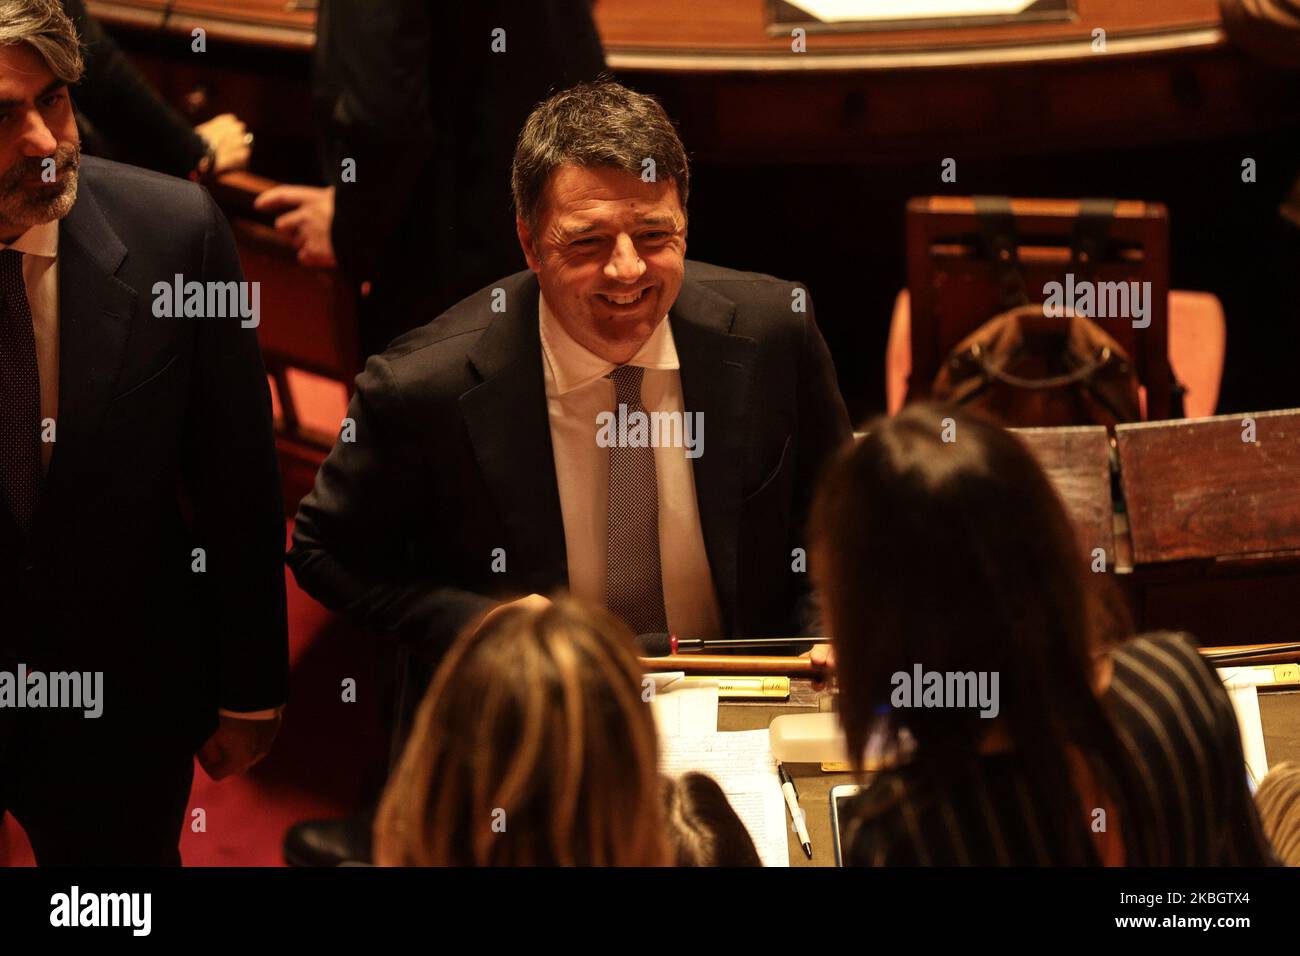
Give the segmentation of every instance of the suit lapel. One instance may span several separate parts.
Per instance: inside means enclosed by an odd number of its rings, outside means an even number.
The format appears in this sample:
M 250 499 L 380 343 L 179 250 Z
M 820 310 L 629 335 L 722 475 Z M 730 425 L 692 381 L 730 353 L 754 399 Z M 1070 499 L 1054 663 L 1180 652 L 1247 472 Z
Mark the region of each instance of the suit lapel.
M 476 458 L 497 504 L 508 534 L 522 554 L 507 556 L 524 568 L 523 587 L 542 593 L 567 584 L 567 554 L 547 409 L 538 322 L 539 288 L 534 274 L 522 273 L 501 284 L 506 293 L 507 311 L 496 317 L 474 346 L 468 358 L 484 381 L 461 396 L 460 403 Z
M 99 425 L 120 374 L 137 293 L 115 276 L 128 252 L 96 202 L 83 165 L 83 178 L 74 207 L 60 224 L 58 275 L 59 311 L 59 389 L 56 441 L 44 486 L 51 491 L 77 473 L 93 445 Z M 42 495 L 42 511 L 49 496 Z
M 733 632 L 737 619 L 737 551 L 743 467 L 747 459 L 747 410 L 751 397 L 751 371 L 756 344 L 752 339 L 730 334 L 734 313 L 734 303 L 704 286 L 687 279 L 669 315 L 679 359 L 685 412 L 702 412 L 705 429 L 704 453 L 694 460 L 694 478 L 698 509 L 712 576 L 728 633 Z
M 567 581 L 567 555 L 546 403 L 537 314 L 539 290 L 534 274 L 527 272 L 504 283 L 508 311 L 498 316 L 476 344 L 468 357 L 484 381 L 461 396 L 460 402 L 474 452 L 510 536 L 521 550 L 525 569 L 524 587 L 543 592 Z M 737 617 L 737 544 L 748 421 L 746 411 L 752 396 L 751 373 L 756 344 L 752 339 L 730 334 L 735 305 L 700 284 L 686 280 L 669 315 L 678 352 L 685 410 L 705 414 L 705 452 L 694 461 L 695 487 L 704 540 L 719 601 L 730 629 Z

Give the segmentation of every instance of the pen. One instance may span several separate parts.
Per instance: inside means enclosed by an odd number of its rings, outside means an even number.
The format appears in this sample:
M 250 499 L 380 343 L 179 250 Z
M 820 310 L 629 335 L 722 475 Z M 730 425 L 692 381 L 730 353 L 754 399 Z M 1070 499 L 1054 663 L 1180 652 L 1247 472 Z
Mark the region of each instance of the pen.
M 782 763 L 778 763 L 778 771 L 781 782 L 781 788 L 793 822 L 796 832 L 799 837 L 804 851 L 808 859 L 812 860 L 812 849 L 810 839 L 806 828 L 804 815 L 798 803 L 798 796 L 794 782 Z

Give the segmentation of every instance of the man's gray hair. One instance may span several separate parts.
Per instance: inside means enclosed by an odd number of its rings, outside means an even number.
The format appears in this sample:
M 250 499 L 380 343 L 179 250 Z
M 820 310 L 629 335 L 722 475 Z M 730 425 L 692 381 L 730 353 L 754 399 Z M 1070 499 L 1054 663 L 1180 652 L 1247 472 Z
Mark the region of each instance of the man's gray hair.
M 38 54 L 56 77 L 69 85 L 75 84 L 84 73 L 84 62 L 79 39 L 71 18 L 65 13 L 59 0 L 0 0 L 0 48 L 25 43 Z
M 531 231 L 536 227 L 543 194 L 551 174 L 560 166 L 613 167 L 644 179 L 673 180 L 685 209 L 689 187 L 689 169 L 684 147 L 662 106 L 654 97 L 635 92 L 615 82 L 602 80 L 578 85 L 553 95 L 534 109 L 526 121 L 518 139 L 512 170 L 512 189 L 516 211 Z

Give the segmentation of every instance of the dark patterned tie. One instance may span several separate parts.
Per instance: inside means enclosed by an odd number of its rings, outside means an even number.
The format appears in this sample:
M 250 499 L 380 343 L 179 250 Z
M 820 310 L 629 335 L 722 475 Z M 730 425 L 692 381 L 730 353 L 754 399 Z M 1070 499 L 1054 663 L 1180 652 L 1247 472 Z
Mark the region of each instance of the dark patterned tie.
M 609 462 L 607 549 L 607 602 L 609 610 L 621 617 L 635 633 L 659 633 L 667 631 L 661 573 L 655 452 L 653 447 L 620 447 L 617 440 L 611 443 Z M 646 412 L 640 399 L 644 368 L 624 365 L 613 370 L 608 377 L 615 383 L 616 405 L 625 405 L 627 414 L 637 411 Z
M 22 271 L 23 254 L 13 249 L 0 250 L 0 484 L 4 498 L 20 529 L 25 533 L 30 529 L 36 509 L 41 481 L 40 405 L 40 383 L 32 314 L 26 292 Z

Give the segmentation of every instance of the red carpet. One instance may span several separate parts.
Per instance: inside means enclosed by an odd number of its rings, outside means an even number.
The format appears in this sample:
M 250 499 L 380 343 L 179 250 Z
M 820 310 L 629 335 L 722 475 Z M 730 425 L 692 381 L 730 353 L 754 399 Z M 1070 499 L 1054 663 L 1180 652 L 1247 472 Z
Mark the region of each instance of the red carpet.
M 281 841 L 288 827 L 304 818 L 340 816 L 364 803 L 366 785 L 381 774 L 388 755 L 378 719 L 377 692 L 372 644 L 299 590 L 286 568 L 291 662 L 291 693 L 280 734 L 270 755 L 247 775 L 213 783 L 196 763 L 188 826 L 180 844 L 183 862 L 191 866 L 282 866 Z M 26 866 L 35 863 L 25 835 L 8 815 L 0 826 L 0 866 Z M 357 680 L 357 703 L 341 701 L 341 681 L 350 677 Z M 206 832 L 193 832 L 195 808 L 205 811 Z

